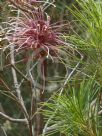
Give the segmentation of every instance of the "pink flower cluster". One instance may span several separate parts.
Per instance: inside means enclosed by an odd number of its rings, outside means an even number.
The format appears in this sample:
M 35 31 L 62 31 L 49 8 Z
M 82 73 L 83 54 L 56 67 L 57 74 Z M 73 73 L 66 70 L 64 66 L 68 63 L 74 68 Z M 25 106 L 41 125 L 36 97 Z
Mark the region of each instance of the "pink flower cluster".
M 23 14 L 20 16 L 15 18 L 15 17 L 10 20 L 9 24 L 10 24 L 9 28 L 10 28 L 7 33 L 7 38 L 9 41 L 10 45 L 13 44 L 14 44 L 15 48 L 15 52 L 16 51 L 27 49 L 27 50 L 31 49 L 35 51 L 37 50 L 35 49 L 40 49 L 44 51 L 46 55 L 52 54 L 57 52 L 58 50 L 58 48 L 56 47 L 66 44 L 62 38 L 61 28 L 66 25 L 63 24 L 59 25 L 56 23 L 52 24 L 52 25 L 50 24 L 51 20 L 50 21 L 50 16 L 47 15 L 41 7 L 37 7 L 39 8 L 35 8 L 34 10 L 27 13 L 24 13 L 24 11 L 20 12 Z M 38 1 L 36 0 L 32 1 L 34 2 Z

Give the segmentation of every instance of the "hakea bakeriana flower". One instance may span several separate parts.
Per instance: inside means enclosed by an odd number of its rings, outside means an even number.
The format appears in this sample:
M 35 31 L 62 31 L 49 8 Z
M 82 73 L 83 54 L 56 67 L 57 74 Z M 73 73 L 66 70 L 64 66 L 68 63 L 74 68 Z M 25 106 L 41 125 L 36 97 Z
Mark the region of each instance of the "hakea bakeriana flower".
M 31 49 L 35 51 L 38 49 L 42 49 L 40 50 L 43 51 L 44 55 L 48 56 L 52 54 L 57 52 L 58 50 L 58 46 L 64 45 L 67 43 L 62 39 L 62 35 L 64 35 L 60 32 L 62 27 L 66 26 L 66 24 L 62 24 L 58 25 L 59 24 L 55 23 L 51 25 L 50 17 L 44 11 L 40 6 L 39 8 L 35 8 L 32 12 L 32 9 L 30 12 L 26 13 L 23 11 L 21 11 L 22 15 L 20 16 L 18 12 L 18 16 L 13 18 L 10 18 L 8 30 L 6 36 L 7 34 L 7 38 L 10 44 L 10 45 L 6 47 L 8 47 L 12 45 L 16 46 L 15 47 L 15 51 L 18 51 L 26 49 Z M 68 27 L 68 24 L 67 25 Z

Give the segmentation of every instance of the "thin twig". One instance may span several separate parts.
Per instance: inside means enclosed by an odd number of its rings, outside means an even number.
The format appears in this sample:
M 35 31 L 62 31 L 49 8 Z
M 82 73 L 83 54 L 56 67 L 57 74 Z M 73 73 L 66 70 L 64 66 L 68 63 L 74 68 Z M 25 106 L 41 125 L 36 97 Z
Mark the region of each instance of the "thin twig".
M 0 81 L 8 91 L 12 91 L 11 90 L 8 86 L 3 79 L 0 78 Z
M 4 113 L 0 112 L 0 116 L 7 120 L 8 120 L 15 123 L 26 123 L 27 125 L 27 119 L 16 119 L 9 116 Z
M 17 95 L 22 106 L 25 112 L 26 117 L 29 118 L 29 116 L 26 109 L 23 99 L 21 95 L 21 92 L 19 87 L 17 86 L 19 85 L 18 82 L 16 72 L 14 68 L 12 68 L 12 74 L 14 82 L 14 84 L 16 91 Z M 13 49 L 14 51 L 14 46 L 12 46 L 10 47 L 11 53 L 11 63 L 14 67 L 15 63 L 14 54 Z
M 16 67 L 14 67 L 16 66 L 11 64 L 12 67 L 16 70 L 18 74 L 22 76 L 26 81 L 30 82 L 30 81 L 20 70 Z

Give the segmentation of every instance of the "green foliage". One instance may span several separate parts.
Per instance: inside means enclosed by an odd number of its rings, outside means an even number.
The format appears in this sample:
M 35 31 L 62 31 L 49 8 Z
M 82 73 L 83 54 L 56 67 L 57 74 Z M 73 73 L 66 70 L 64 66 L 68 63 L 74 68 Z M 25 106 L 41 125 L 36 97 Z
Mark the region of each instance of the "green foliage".
M 49 123 L 49 128 L 54 128 L 48 133 L 54 133 L 58 131 L 59 132 L 66 135 L 67 136 L 101 136 L 101 133 L 99 133 L 99 118 L 98 114 L 99 106 L 99 98 L 98 96 L 100 91 L 100 87 L 97 85 L 93 79 L 88 80 L 90 81 L 86 81 L 84 80 L 77 89 L 76 89 L 72 87 L 63 91 L 68 92 L 67 94 L 64 94 L 60 96 L 57 94 L 53 96 L 50 103 L 45 103 L 45 105 L 47 108 L 47 109 L 43 111 L 45 116 L 45 119 L 48 119 L 52 117 L 51 121 Z
M 102 3 L 101 1 L 87 0 L 86 1 L 80 0 L 76 0 L 79 7 L 75 7 L 77 6 L 73 5 L 73 10 L 68 7 L 68 8 L 74 16 L 76 20 L 75 21 L 76 25 L 77 23 L 78 28 L 77 28 L 79 31 L 73 35 L 67 37 L 69 41 L 82 51 L 87 57 L 85 64 L 86 69 L 82 72 L 85 72 L 90 75 L 94 75 L 92 74 L 97 71 L 97 79 L 101 84 L 102 82 L 102 66 L 101 68 L 102 62 L 102 27 Z
M 86 33 L 83 35 L 83 39 L 87 39 L 90 44 L 91 42 L 93 46 L 97 47 L 101 46 L 102 42 L 101 40 L 102 34 L 102 2 L 96 2 L 93 0 L 85 0 L 87 1 L 80 0 L 76 0 L 79 5 L 80 8 L 77 8 L 77 7 L 73 5 L 74 10 L 72 10 L 68 8 L 72 13 L 75 17 L 79 24 L 79 27 L 81 27 L 81 31 L 82 30 Z
M 67 7 L 70 12 L 74 15 L 75 20 L 73 21 L 76 27 L 73 32 L 74 32 L 73 35 L 66 36 L 66 38 L 72 46 L 76 48 L 85 56 L 83 62 L 82 61 L 83 68 L 80 72 L 80 68 L 79 70 L 79 78 L 77 76 L 76 79 L 77 81 L 80 77 L 82 81 L 83 79 L 83 74 L 89 77 L 93 76 L 95 72 L 96 73 L 95 80 L 99 81 L 97 83 L 92 79 L 85 80 L 80 83 L 79 82 L 79 86 L 74 85 L 73 87 L 70 83 L 70 85 L 64 91 L 64 92 L 68 92 L 68 94 L 64 94 L 60 96 L 57 94 L 51 99 L 50 103 L 45 103 L 46 108 L 43 112 L 45 116 L 45 120 L 48 120 L 46 124 L 48 125 L 45 129 L 46 131 L 48 126 L 48 132 L 44 135 L 53 135 L 53 133 L 59 132 L 63 135 L 68 136 L 101 136 L 102 134 L 102 125 L 100 120 L 102 119 L 102 118 L 101 114 L 99 117 L 100 103 L 99 104 L 100 87 L 96 84 L 99 83 L 102 87 L 102 3 L 101 1 L 87 0 L 76 0 L 77 4 L 75 5 L 71 8 L 69 6 Z M 72 82 L 76 81 L 75 80 L 75 78 L 74 77 Z

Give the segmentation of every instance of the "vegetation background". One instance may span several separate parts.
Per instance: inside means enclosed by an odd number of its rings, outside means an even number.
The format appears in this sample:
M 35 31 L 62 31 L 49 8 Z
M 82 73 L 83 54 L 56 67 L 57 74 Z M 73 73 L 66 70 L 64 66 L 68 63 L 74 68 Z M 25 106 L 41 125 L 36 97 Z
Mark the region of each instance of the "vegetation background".
M 49 123 L 49 127 L 55 125 L 54 132 L 53 128 L 48 135 L 55 136 L 102 136 L 102 112 L 100 112 L 102 108 L 102 97 L 101 93 L 102 83 L 102 43 L 102 6 L 97 7 L 93 4 L 93 0 L 88 0 L 90 5 L 85 5 L 83 0 L 78 3 L 74 0 L 56 0 L 55 2 L 56 8 L 50 8 L 48 11 L 51 17 L 53 22 L 66 20 L 70 23 L 72 27 L 68 34 L 66 38 L 70 44 L 77 45 L 78 50 L 83 54 L 84 58 L 79 68 L 75 74 L 68 83 L 68 84 L 65 88 L 63 95 L 59 96 L 59 94 L 56 90 L 56 95 L 52 96 L 51 103 L 44 103 L 46 108 L 43 112 L 45 117 L 46 122 L 51 116 L 53 120 Z M 6 136 L 4 130 L 7 132 L 7 136 L 28 136 L 28 131 L 25 125 L 15 123 L 11 123 L 10 121 L 4 119 L 0 119 L 0 136 Z M 0 83 L 0 111 L 7 113 L 11 116 L 19 118 L 23 116 L 19 109 L 17 109 L 15 103 L 2 93 L 1 90 L 5 88 Z M 10 9 L 9 9 L 7 0 L 0 0 L 0 22 L 6 21 L 10 13 Z M 3 71 L 0 69 L 0 78 L 4 79 L 8 85 L 15 89 L 12 85 L 12 81 L 11 72 L 7 66 Z M 24 96 L 25 103 L 29 110 L 29 104 L 30 100 L 28 96 L 29 96 L 29 85 L 28 87 L 25 81 L 22 87 L 22 93 Z M 18 64 L 19 69 L 24 72 L 25 67 L 24 65 Z M 1 39 L 3 37 L 0 37 L 0 42 L 0 46 L 2 46 L 7 42 Z M 64 75 L 64 70 L 62 66 L 58 73 Z M 74 62 L 72 58 L 71 66 L 73 67 L 74 63 L 76 63 L 76 57 Z M 53 94 L 51 91 L 50 93 L 46 93 L 47 98 Z M 52 70 L 54 67 L 52 65 Z M 77 20 L 76 22 L 75 24 L 75 20 Z M 54 115 L 53 117 L 53 113 L 55 113 Z M 82 12 L 79 11 L 82 10 Z M 76 55 L 78 58 L 77 54 Z M 21 57 L 23 56 L 18 56 Z

